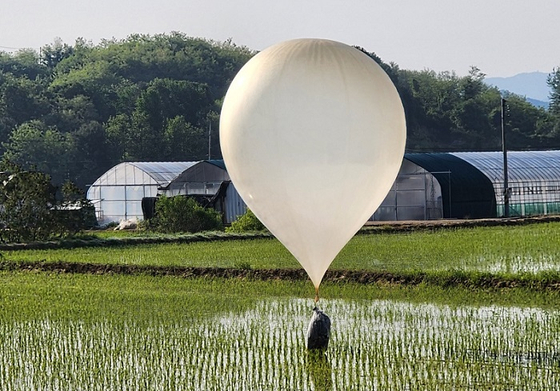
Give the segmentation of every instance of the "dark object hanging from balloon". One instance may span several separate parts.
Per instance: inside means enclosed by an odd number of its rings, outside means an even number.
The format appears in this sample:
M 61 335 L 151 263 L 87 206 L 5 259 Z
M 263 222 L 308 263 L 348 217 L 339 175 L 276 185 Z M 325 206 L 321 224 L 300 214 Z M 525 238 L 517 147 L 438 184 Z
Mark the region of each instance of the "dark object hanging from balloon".
M 313 314 L 308 328 L 306 345 L 308 350 L 325 350 L 327 349 L 330 336 L 330 332 L 331 322 L 329 317 L 322 311 L 316 307 L 313 310 Z

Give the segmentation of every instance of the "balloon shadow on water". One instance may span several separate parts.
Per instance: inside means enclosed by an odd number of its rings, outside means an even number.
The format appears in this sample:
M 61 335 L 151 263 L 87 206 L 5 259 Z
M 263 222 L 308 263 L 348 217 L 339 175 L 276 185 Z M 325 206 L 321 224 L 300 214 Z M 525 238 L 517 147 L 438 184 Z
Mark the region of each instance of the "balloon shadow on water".
M 315 390 L 328 391 L 333 389 L 332 374 L 332 367 L 325 352 L 321 350 L 308 350 L 306 353 L 306 368 L 311 382 Z

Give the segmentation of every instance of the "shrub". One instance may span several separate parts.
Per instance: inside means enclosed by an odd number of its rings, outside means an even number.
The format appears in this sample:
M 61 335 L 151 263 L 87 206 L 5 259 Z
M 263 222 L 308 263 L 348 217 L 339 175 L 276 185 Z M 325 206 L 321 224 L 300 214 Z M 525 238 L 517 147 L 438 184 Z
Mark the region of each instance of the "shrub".
M 38 171 L 26 171 L 14 164 L 4 161 L 1 166 L 0 179 L 0 240 L 7 242 L 24 242 L 45 240 L 57 236 L 61 237 L 74 235 L 82 230 L 91 226 L 95 223 L 94 208 L 85 197 L 83 191 L 69 181 L 62 188 L 62 200 L 56 200 L 57 188 L 51 184 L 51 179 L 49 175 Z
M 222 229 L 221 215 L 213 209 L 207 209 L 199 205 L 194 199 L 182 196 L 169 197 L 163 196 L 157 200 L 156 205 L 155 215 L 147 224 L 148 229 L 160 232 L 168 233 L 179 232 L 188 232 L 192 233 L 197 232 Z
M 254 214 L 250 209 L 247 209 L 246 213 L 233 222 L 230 227 L 226 228 L 226 232 L 236 232 L 259 231 L 267 231 L 266 227 L 262 223 Z

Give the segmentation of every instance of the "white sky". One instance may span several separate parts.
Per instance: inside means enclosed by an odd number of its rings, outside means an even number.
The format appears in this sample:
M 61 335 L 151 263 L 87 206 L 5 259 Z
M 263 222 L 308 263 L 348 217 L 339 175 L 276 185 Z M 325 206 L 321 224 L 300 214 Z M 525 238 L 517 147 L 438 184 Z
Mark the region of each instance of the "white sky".
M 377 54 L 386 62 L 394 62 L 404 69 L 416 70 L 455 71 L 460 75 L 466 75 L 471 65 L 475 65 L 489 76 L 511 76 L 517 73 L 539 71 L 548 73 L 560 65 L 560 0 L 293 0 L 18 0 L 5 0 L 0 8 L 0 51 L 15 48 L 37 48 L 52 43 L 57 36 L 70 45 L 80 36 L 96 44 L 103 38 L 124 38 L 133 33 L 157 34 L 178 31 L 194 37 L 202 37 L 222 41 L 232 37 L 234 43 L 258 50 L 287 39 L 309 37 L 334 39 L 351 45 L 358 45 Z

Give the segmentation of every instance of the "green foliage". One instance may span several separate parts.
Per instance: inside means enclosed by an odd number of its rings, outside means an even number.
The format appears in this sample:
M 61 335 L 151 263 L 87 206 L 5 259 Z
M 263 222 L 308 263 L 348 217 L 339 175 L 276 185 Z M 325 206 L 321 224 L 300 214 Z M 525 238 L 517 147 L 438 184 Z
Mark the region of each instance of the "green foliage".
M 266 227 L 262 223 L 254 214 L 250 209 L 247 209 L 246 213 L 238 218 L 236 221 L 232 222 L 231 226 L 226 228 L 226 232 L 236 232 L 259 231 L 267 231 Z
M 560 66 L 552 71 L 548 78 L 548 84 L 551 89 L 550 100 L 550 111 L 554 117 L 553 131 L 555 136 L 560 137 Z
M 134 160 L 181 161 L 202 159 L 208 157 L 208 134 L 211 129 L 211 158 L 221 158 L 218 132 L 221 103 L 228 86 L 239 69 L 254 55 L 254 51 L 235 45 L 231 41 L 215 42 L 174 32 L 169 34 L 147 35 L 134 35 L 122 40 L 106 40 L 95 46 L 79 38 L 72 46 L 59 40 L 42 47 L 41 53 L 26 49 L 13 54 L 0 53 L 0 153 L 27 169 L 34 167 L 50 175 L 55 185 L 61 186 L 68 178 L 84 189 L 109 168 L 120 162 Z M 373 53 L 360 49 L 380 65 L 396 85 L 404 105 L 408 131 L 407 150 L 412 151 L 447 151 L 500 149 L 500 91 L 484 84 L 484 74 L 474 66 L 469 75 L 461 77 L 451 72 L 415 71 L 400 69 L 397 64 L 384 62 Z M 511 136 L 508 140 L 510 149 L 541 148 L 560 148 L 560 72 L 556 69 L 550 74 L 551 98 L 550 110 L 539 109 L 529 104 L 524 97 L 508 95 L 507 128 Z
M 160 232 L 168 233 L 171 232 L 198 232 L 222 229 L 221 215 L 213 209 L 207 209 L 201 206 L 192 198 L 181 196 L 170 197 L 162 196 L 156 201 L 156 211 L 155 215 L 148 223 L 148 228 Z
M 155 79 L 149 83 L 147 87 L 137 98 L 136 107 L 130 116 L 122 114 L 109 120 L 110 140 L 117 146 L 124 159 L 145 161 L 146 160 L 196 160 L 202 158 L 205 150 L 206 137 L 200 126 L 206 124 L 206 115 L 214 105 L 207 85 L 180 80 L 162 79 Z
M 550 99 L 551 100 L 550 107 L 551 111 L 557 115 L 560 111 L 560 67 L 556 68 L 549 74 L 547 82 L 551 90 Z
M 219 119 L 212 114 L 220 111 L 220 103 L 231 80 L 244 63 L 253 55 L 252 51 L 228 42 L 222 43 L 188 37 L 178 32 L 153 36 L 135 35 L 123 40 L 109 40 L 95 46 L 79 38 L 72 46 L 57 40 L 52 44 L 43 46 L 40 55 L 33 51 L 21 51 L 14 54 L 0 53 L 0 142 L 7 151 L 9 158 L 27 168 L 34 166 L 50 175 L 58 187 L 69 178 L 83 189 L 110 167 L 124 160 L 167 160 L 174 161 L 197 160 L 207 156 L 207 130 L 210 125 L 216 133 Z M 218 138 L 213 134 L 212 157 L 220 157 Z M 59 146 L 53 147 L 51 142 L 54 138 Z
M 74 48 L 71 46 L 62 42 L 61 38 L 57 38 L 51 46 L 50 44 L 46 45 L 41 48 L 41 55 L 40 62 L 49 69 L 53 69 L 64 59 L 69 57 L 73 54 Z
M 407 118 L 408 135 L 407 146 L 408 150 L 423 151 L 497 150 L 501 148 L 500 104 L 501 96 L 498 88 L 487 86 L 484 82 L 484 74 L 474 66 L 469 75 L 464 77 L 448 72 L 436 73 L 432 71 L 400 71 L 396 84 L 402 99 Z M 512 134 L 509 144 L 510 149 L 539 148 L 549 148 L 560 144 L 560 139 L 552 133 L 551 113 L 530 104 L 522 97 L 510 94 L 506 97 L 511 103 L 507 118 L 507 128 Z
M 58 202 L 56 198 L 56 187 L 51 184 L 50 176 L 39 171 L 25 171 L 13 163 L 4 162 L 0 181 L 0 206 L 0 221 L 2 225 L 0 232 L 0 240 L 8 242 L 23 242 L 45 240 L 55 236 L 72 235 L 91 225 L 94 218 L 91 206 L 84 197 L 83 192 L 70 182 L 63 187 L 63 202 Z
M 0 238 L 4 241 L 12 242 L 17 241 L 43 240 L 48 238 L 56 228 L 56 224 L 52 218 L 51 209 L 55 202 L 56 189 L 51 185 L 49 175 L 36 171 L 24 171 L 12 164 L 4 164 L 5 168 L 1 176 L 0 191 L 0 221 L 3 226 L 0 232 Z
M 7 143 L 2 144 L 7 149 L 3 156 L 4 160 L 12 162 L 27 170 L 33 169 L 48 174 L 55 183 L 62 183 L 69 169 L 70 159 L 69 151 L 71 151 L 72 141 L 71 136 L 67 133 L 61 133 L 54 127 L 50 127 L 40 120 L 34 120 L 24 123 L 13 130 Z

